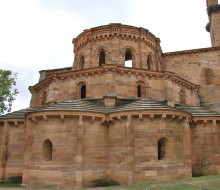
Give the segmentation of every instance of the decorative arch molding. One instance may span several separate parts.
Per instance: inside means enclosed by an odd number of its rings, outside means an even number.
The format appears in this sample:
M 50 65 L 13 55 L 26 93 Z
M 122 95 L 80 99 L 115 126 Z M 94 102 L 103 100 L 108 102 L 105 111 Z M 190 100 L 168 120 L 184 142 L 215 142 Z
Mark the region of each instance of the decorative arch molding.
M 156 71 L 161 71 L 162 69 L 162 63 L 160 57 L 160 56 L 161 55 L 157 54 L 155 63 L 155 67 Z
M 149 95 L 149 88 L 150 88 L 148 83 L 143 80 L 138 80 L 135 82 L 134 91 L 134 96 L 140 98 L 147 98 Z
M 206 69 L 203 69 L 202 73 L 201 77 L 202 75 L 202 83 L 205 85 L 213 85 L 214 84 L 215 74 L 214 76 L 214 71 L 213 70 L 209 68 L 204 68 Z
M 182 87 L 179 92 L 179 103 L 182 104 L 186 104 L 186 92 Z
M 156 66 L 155 68 L 155 60 L 154 56 L 151 52 L 147 52 L 146 56 L 144 58 L 144 64 L 146 64 L 147 70 L 152 70 L 150 71 L 155 70 Z
M 131 55 L 132 65 L 132 67 L 136 67 L 136 60 L 135 62 L 136 58 L 136 53 L 135 49 L 131 46 L 126 46 L 121 49 L 120 54 L 122 58 L 123 62 L 122 60 L 122 65 L 126 66 L 125 65 L 125 60 L 126 62 L 125 56 L 126 58 L 126 52 L 130 51 Z
M 95 49 L 94 54 L 96 65 L 99 65 L 99 58 L 100 52 L 104 50 L 105 52 L 105 64 L 108 64 L 109 61 L 111 56 L 110 57 L 111 53 L 107 47 L 105 46 L 99 46 L 99 47 Z
M 84 53 L 80 53 L 77 57 L 77 69 L 80 70 L 82 69 L 85 68 L 85 57 Z M 82 60 L 82 56 L 84 61 L 83 64 L 83 66 L 81 60 L 82 62 Z M 84 68 L 82 68 L 82 67 L 83 67 Z
M 77 88 L 77 96 L 79 99 L 83 99 L 86 98 L 87 94 L 87 86 L 85 81 L 80 81 L 79 83 L 78 81 Z
M 125 46 L 121 49 L 120 53 L 122 57 L 123 55 L 123 58 L 126 51 L 127 50 L 131 50 L 132 54 L 132 56 L 136 56 L 136 50 L 131 46 Z

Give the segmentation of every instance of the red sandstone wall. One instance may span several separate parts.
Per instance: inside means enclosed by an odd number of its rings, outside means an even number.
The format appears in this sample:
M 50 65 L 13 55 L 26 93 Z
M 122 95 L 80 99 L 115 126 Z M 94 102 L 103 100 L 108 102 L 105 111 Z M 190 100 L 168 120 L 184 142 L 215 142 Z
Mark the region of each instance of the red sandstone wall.
M 25 126 L 24 122 L 13 121 L 9 122 L 6 121 L 5 123 L 0 122 L 0 145 L 1 143 L 0 156 L 1 159 L 0 164 L 0 180 L 17 180 L 17 182 L 21 181 L 22 177 L 23 167 L 23 163 L 25 146 Z
M 219 174 L 220 172 L 220 147 L 219 149 L 220 141 L 220 124 L 213 121 L 209 121 L 205 124 L 202 120 L 196 124 L 191 125 L 191 137 L 192 159 L 192 171 L 194 176 L 206 175 L 215 174 Z
M 220 95 L 219 97 L 220 91 L 220 64 L 219 66 L 220 60 L 220 51 L 218 50 L 214 50 L 213 48 L 213 52 L 210 48 L 210 50 L 204 51 L 205 52 L 201 51 L 196 52 L 194 51 L 190 51 L 187 53 L 172 55 L 167 54 L 163 59 L 163 61 L 166 66 L 166 71 L 170 71 L 175 73 L 181 77 L 196 84 L 201 85 L 199 93 L 201 97 L 200 99 L 202 103 L 207 103 L 207 107 L 209 107 L 215 110 L 220 111 L 219 105 L 220 101 Z M 213 70 L 214 74 L 213 84 L 209 85 L 206 85 L 204 81 L 203 73 L 204 69 L 209 69 Z
M 108 182 L 115 184 L 137 183 L 150 180 L 173 179 L 187 177 L 191 177 L 191 156 L 189 127 L 185 119 L 169 116 L 154 116 L 154 118 L 144 117 L 141 119 L 136 116 L 125 115 L 120 118 L 114 118 L 111 123 L 106 123 L 99 119 L 91 120 L 92 116 L 65 116 L 65 122 L 57 115 L 52 116 L 48 115 L 44 121 L 42 116 L 35 117 L 34 122 L 31 116 L 28 120 L 28 126 L 26 136 L 27 140 L 23 176 L 23 184 L 33 187 L 78 186 L 90 186 L 104 182 Z M 45 139 L 50 139 L 53 144 L 53 156 L 51 161 L 47 162 L 42 160 L 42 145 Z M 158 160 L 158 140 L 162 137 L 167 138 L 165 160 Z
M 197 90 L 190 89 L 184 86 L 184 82 L 178 83 L 172 76 L 171 78 L 163 77 L 163 73 L 158 72 L 158 75 L 155 73 L 145 75 L 137 74 L 134 72 L 129 72 L 125 71 L 119 72 L 110 71 L 94 73 L 90 75 L 76 77 L 72 78 L 58 79 L 54 80 L 44 89 L 37 89 L 33 92 L 31 105 L 35 107 L 43 106 L 39 100 L 45 90 L 47 90 L 47 102 L 56 102 L 63 101 L 70 98 L 80 98 L 80 85 L 82 82 L 86 84 L 87 88 L 86 96 L 89 98 L 101 98 L 104 96 L 111 94 L 117 95 L 120 98 L 137 97 L 137 82 L 145 82 L 145 92 L 143 98 L 151 98 L 160 101 L 168 100 L 172 101 L 176 103 L 180 103 L 179 96 L 180 89 L 184 89 L 186 95 L 185 97 L 187 105 L 191 105 L 198 106 L 199 102 Z

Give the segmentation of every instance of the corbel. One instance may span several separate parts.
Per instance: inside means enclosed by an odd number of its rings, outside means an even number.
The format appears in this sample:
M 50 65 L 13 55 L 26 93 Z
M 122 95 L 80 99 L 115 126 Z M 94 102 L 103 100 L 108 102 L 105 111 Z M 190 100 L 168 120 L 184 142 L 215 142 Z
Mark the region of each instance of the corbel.
M 203 120 L 203 123 L 206 124 L 207 124 L 207 120 Z
M 121 116 L 117 116 L 117 118 L 121 123 L 122 121 L 122 120 Z
M 81 127 L 83 124 L 83 116 L 81 115 L 79 115 L 79 123 L 78 123 Z
M 117 116 L 117 119 L 120 120 L 121 120 L 121 116 Z
M 150 114 L 150 119 L 154 119 L 154 114 Z
M 61 121 L 64 122 L 64 115 L 60 115 Z
M 43 115 L 43 119 L 46 121 L 48 121 L 48 119 L 47 115 Z
M 105 123 L 105 117 L 103 117 L 101 121 L 101 123 Z
M 15 126 L 18 127 L 18 121 L 15 121 Z
M 177 117 L 174 115 L 173 115 L 171 116 L 171 120 L 173 120 Z
M 95 116 L 92 116 L 91 118 L 91 122 L 94 122 L 95 120 Z
M 33 122 L 38 123 L 38 122 L 37 118 L 33 116 L 32 119 Z
M 139 120 L 143 120 L 143 115 L 141 114 L 139 114 Z
M 167 117 L 166 114 L 162 114 L 162 118 L 166 119 L 165 118 Z
M 213 120 L 213 125 L 217 126 L 215 125 L 217 125 L 217 121 L 215 120 Z
M 166 114 L 162 114 L 161 117 L 161 121 L 164 122 L 165 121 L 167 117 Z
M 110 122 L 114 122 L 114 121 L 113 117 L 110 117 L 109 120 Z
M 184 118 L 181 116 L 179 116 L 178 119 L 180 121 Z

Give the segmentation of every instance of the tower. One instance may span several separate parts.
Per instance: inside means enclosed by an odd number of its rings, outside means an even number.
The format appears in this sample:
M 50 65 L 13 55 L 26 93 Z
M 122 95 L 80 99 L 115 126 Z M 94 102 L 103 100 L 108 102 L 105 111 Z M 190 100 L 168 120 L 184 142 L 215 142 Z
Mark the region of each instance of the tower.
M 210 32 L 211 39 L 212 45 L 213 47 L 218 46 L 220 46 L 220 5 L 218 4 L 218 0 L 207 0 L 207 11 L 209 18 L 209 22 L 206 27 L 207 31 Z

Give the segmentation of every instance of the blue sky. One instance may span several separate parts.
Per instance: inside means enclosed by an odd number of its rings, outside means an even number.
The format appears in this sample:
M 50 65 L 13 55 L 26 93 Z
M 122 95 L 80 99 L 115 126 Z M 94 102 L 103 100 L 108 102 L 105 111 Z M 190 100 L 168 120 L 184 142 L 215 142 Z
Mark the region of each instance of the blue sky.
M 202 48 L 211 46 L 209 34 L 204 30 L 208 20 L 206 12 L 206 0 L 165 0 L 107 0 L 109 1 L 97 0 L 94 1 L 88 0 L 0 0 L 0 68 L 13 70 L 18 73 L 17 86 L 20 93 L 13 105 L 13 110 L 21 109 L 29 106 L 29 102 L 31 97 L 28 87 L 37 83 L 39 76 L 39 70 L 59 68 L 72 66 L 74 56 L 73 51 L 72 38 L 74 38 L 85 29 L 111 23 L 120 23 L 145 28 L 161 39 L 161 45 L 163 52 Z

